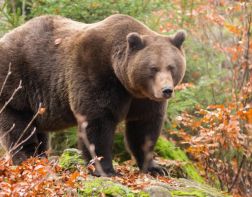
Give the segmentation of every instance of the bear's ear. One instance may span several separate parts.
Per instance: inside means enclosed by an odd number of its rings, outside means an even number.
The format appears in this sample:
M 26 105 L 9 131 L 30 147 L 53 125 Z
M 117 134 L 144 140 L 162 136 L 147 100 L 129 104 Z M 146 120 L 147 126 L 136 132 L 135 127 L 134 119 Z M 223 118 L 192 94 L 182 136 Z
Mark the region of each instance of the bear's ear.
M 127 36 L 127 40 L 129 49 L 134 50 L 139 50 L 143 48 L 144 46 L 144 45 L 143 41 L 141 37 L 138 33 L 134 32 L 130 33 Z
M 171 40 L 171 43 L 178 48 L 181 48 L 182 45 L 185 40 L 186 36 L 186 32 L 184 30 L 180 30 L 180 32 L 179 30 Z

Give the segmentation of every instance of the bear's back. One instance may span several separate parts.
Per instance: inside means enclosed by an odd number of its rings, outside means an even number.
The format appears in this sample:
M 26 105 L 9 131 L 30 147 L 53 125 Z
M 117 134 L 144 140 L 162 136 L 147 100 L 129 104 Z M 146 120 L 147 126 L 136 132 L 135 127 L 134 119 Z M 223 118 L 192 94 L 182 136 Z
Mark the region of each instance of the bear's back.
M 72 124 L 73 118 L 69 104 L 69 94 L 68 85 L 75 79 L 70 77 L 69 75 L 74 67 L 78 68 L 80 62 L 78 58 L 81 54 L 82 67 L 86 67 L 89 69 L 82 69 L 88 71 L 86 78 L 91 77 L 96 79 L 96 84 L 104 79 L 97 80 L 98 69 L 101 76 L 114 76 L 111 66 L 111 55 L 114 49 L 126 47 L 126 37 L 129 32 L 138 32 L 145 35 L 155 33 L 141 23 L 131 17 L 118 14 L 109 17 L 99 22 L 91 24 L 87 24 L 78 22 L 58 16 L 42 16 L 34 18 L 23 25 L 13 30 L 0 39 L 0 88 L 6 76 L 9 63 L 13 64 L 11 68 L 12 74 L 9 78 L 1 98 L 5 102 L 13 91 L 18 85 L 21 79 L 23 88 L 19 92 L 10 105 L 14 109 L 31 111 L 33 114 L 37 111 L 39 102 L 43 103 L 47 111 L 37 122 L 41 129 L 58 129 L 53 127 L 54 123 L 58 122 L 57 126 L 64 128 L 65 125 Z M 97 64 L 87 63 L 82 62 L 88 60 L 92 57 Z M 83 52 L 85 47 L 88 51 Z M 67 120 L 62 120 L 63 116 Z M 106 75 L 102 75 L 105 71 Z M 107 81 L 107 77 L 103 80 Z

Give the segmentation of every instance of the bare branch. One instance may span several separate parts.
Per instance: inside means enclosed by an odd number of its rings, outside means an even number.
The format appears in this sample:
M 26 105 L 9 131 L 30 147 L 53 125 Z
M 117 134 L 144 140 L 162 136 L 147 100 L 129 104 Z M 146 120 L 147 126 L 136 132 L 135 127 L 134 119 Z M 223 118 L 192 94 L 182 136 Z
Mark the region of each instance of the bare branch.
M 238 179 L 239 176 L 244 163 L 245 163 L 246 159 L 246 157 L 247 156 L 243 155 L 241 162 L 239 166 L 238 171 L 232 182 L 231 186 L 228 188 L 228 192 L 231 192 L 236 183 L 237 183 Z
M 4 105 L 0 111 L 0 115 L 7 106 L 13 99 L 15 95 L 22 87 L 22 81 L 20 80 L 19 86 L 15 89 L 11 96 L 8 100 L 9 101 L 6 101 Z
M 0 98 L 2 94 L 2 93 L 8 79 L 11 74 L 11 63 L 9 63 L 8 73 L 7 74 L 4 81 L 0 91 Z
M 7 148 L 6 148 L 2 142 L 2 139 L 12 131 L 15 127 L 15 123 L 14 123 L 11 128 L 7 131 L 1 136 L 0 137 L 0 148 L 3 148 L 5 152 L 8 152 Z
M 34 127 L 34 128 L 30 135 L 24 139 L 24 140 L 17 144 L 17 141 L 15 144 L 13 147 L 14 148 L 11 148 L 10 152 L 9 150 L 10 154 L 13 150 L 15 150 L 21 145 L 27 141 L 27 140 L 31 138 L 31 136 L 35 133 L 36 129 L 36 127 Z
M 42 143 L 42 141 L 39 141 L 41 142 L 37 145 L 39 146 L 36 146 L 36 148 L 33 154 L 33 156 L 34 158 L 37 154 L 38 150 Z M 41 154 L 37 156 L 39 156 L 44 153 L 39 153 Z
M 18 139 L 15 143 L 13 147 L 11 148 L 10 152 L 17 148 L 26 141 L 27 141 L 27 138 L 20 143 L 19 142 L 22 138 L 26 132 L 30 127 L 34 121 L 40 113 L 40 110 L 42 105 L 43 104 L 39 103 L 39 107 L 36 113 L 26 127 L 23 131 L 21 135 L 20 135 Z M 34 131 L 34 129 L 32 133 L 36 132 Z M 29 138 L 32 136 L 30 135 L 29 135 L 30 137 Z M 36 128 L 35 129 L 36 131 Z
M 15 126 L 15 123 L 13 123 L 12 127 L 7 131 L 3 134 L 5 135 L 0 136 L 0 142 L 1 142 L 3 138 L 13 130 Z
M 20 146 L 19 149 L 15 150 L 16 151 L 11 154 L 10 151 L 7 151 L 10 156 L 11 156 L 10 159 L 12 159 L 19 151 L 23 149 L 23 146 Z

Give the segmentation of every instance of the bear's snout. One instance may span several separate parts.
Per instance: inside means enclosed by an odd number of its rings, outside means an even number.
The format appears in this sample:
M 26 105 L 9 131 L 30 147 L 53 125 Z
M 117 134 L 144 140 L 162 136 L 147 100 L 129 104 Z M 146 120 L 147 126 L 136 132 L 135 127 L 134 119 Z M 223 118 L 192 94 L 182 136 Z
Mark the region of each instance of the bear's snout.
M 173 92 L 173 88 L 169 87 L 165 87 L 162 89 L 163 97 L 167 99 L 171 97 Z

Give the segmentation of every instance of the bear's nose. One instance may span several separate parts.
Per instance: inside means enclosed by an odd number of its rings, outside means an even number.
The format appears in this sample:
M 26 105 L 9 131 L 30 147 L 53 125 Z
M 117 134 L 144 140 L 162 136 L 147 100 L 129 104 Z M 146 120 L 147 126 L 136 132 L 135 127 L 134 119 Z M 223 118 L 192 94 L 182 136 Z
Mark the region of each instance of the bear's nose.
M 173 92 L 173 88 L 169 87 L 166 87 L 162 89 L 163 95 L 163 97 L 168 98 L 170 98 Z

